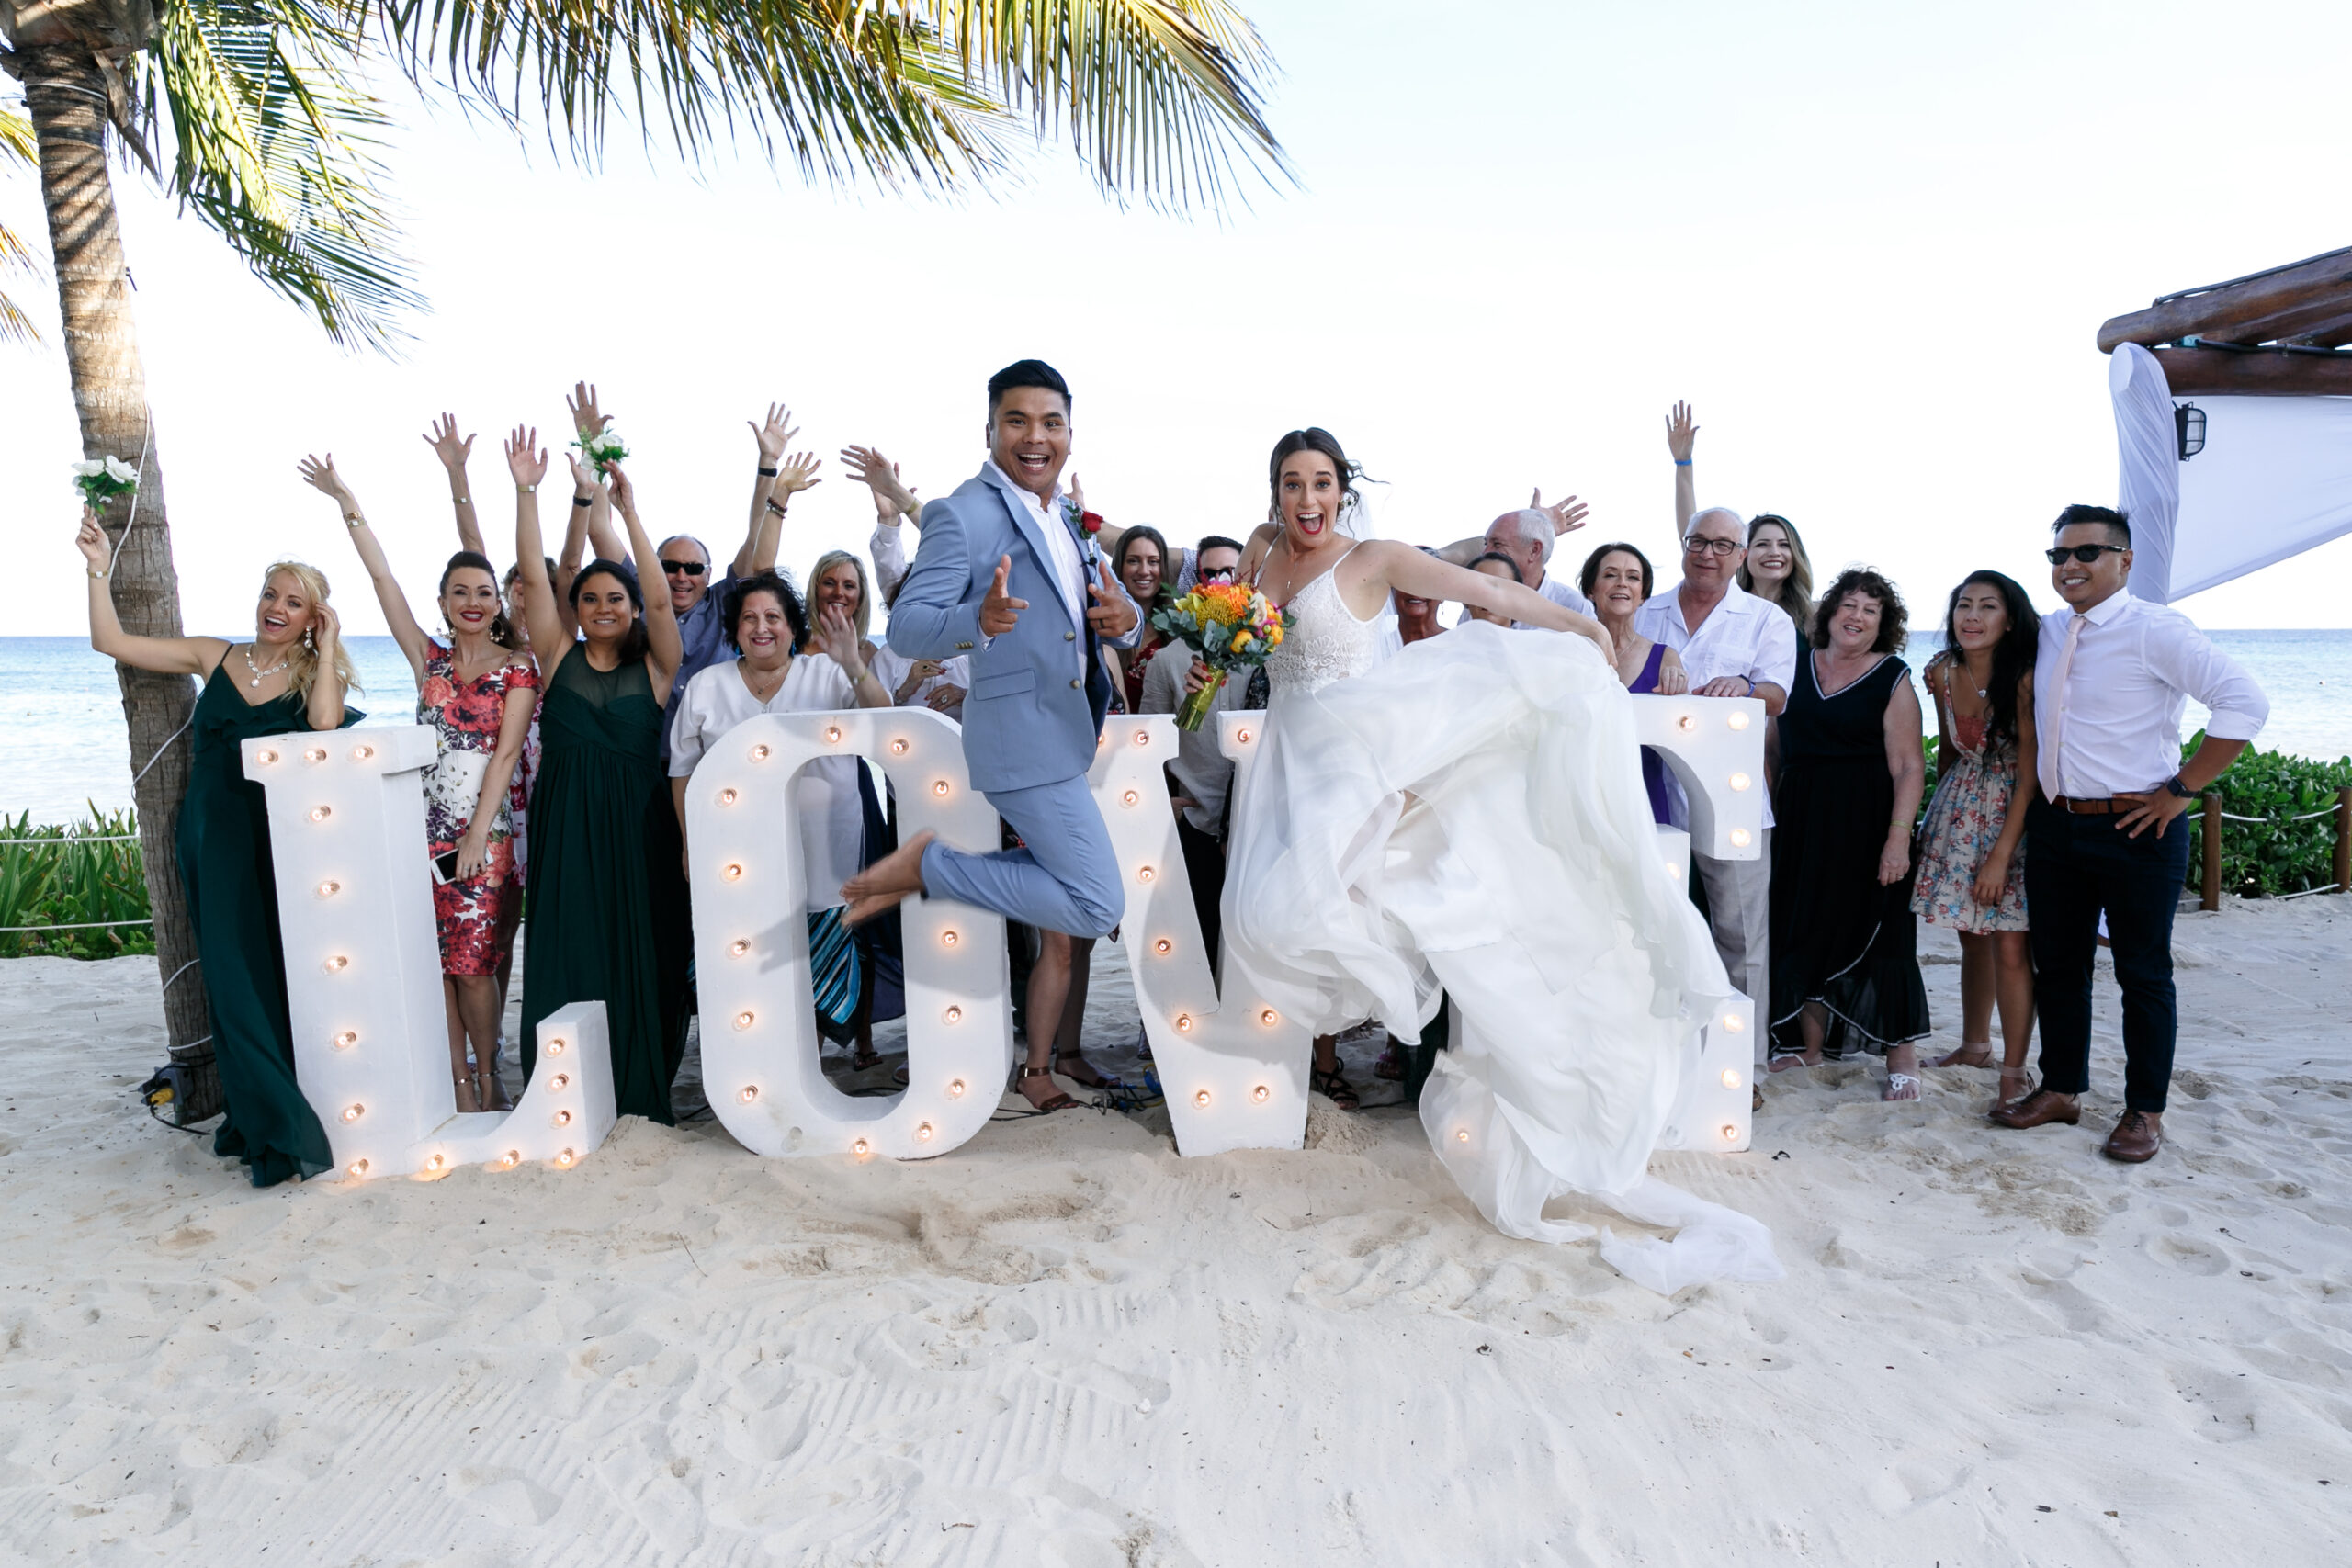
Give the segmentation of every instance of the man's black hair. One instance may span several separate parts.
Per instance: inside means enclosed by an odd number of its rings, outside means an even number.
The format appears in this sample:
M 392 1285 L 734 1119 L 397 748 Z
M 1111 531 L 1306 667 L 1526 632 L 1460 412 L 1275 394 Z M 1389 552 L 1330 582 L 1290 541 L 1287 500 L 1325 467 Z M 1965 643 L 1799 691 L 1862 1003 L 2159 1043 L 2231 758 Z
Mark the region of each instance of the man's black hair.
M 1066 415 L 1069 411 L 1072 400 L 1067 383 L 1059 373 L 1042 360 L 1023 359 L 1003 368 L 991 377 L 988 383 L 989 414 L 992 418 L 1004 393 L 1014 389 L 1034 387 L 1049 390 L 1062 397 Z
M 1238 553 L 1246 553 L 1244 546 L 1234 538 L 1218 535 L 1212 535 L 1201 538 L 1195 547 L 1196 556 L 1216 548 L 1230 548 Z
M 2128 513 L 2108 507 L 2076 502 L 2064 508 L 2052 525 L 2053 535 L 2071 525 L 2104 525 L 2109 530 L 2114 540 L 2128 548 L 2132 545 Z

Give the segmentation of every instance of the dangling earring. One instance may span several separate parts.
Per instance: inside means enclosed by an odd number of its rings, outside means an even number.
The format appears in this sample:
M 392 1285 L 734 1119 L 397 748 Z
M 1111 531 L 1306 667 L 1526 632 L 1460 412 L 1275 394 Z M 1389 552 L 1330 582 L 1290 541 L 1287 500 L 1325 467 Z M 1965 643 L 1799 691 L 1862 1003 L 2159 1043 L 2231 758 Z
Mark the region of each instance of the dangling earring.
M 306 627 L 303 637 L 303 645 L 307 650 L 314 650 L 314 644 L 311 631 Z

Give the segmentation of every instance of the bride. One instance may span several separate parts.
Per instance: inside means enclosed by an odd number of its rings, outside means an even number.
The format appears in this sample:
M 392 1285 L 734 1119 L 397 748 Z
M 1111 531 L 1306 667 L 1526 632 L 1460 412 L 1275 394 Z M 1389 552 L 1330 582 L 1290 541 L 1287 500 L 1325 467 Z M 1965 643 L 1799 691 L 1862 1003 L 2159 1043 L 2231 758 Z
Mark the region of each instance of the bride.
M 1224 907 L 1225 931 L 1272 1002 L 1322 1033 L 1373 1016 L 1409 1042 L 1449 996 L 1463 1021 L 1423 1092 L 1419 1111 L 1433 1149 L 1475 1205 L 1506 1235 L 1554 1242 L 1579 1238 L 1590 1229 L 1542 1216 L 1552 1197 L 1577 1192 L 1650 1224 L 1682 1227 L 1673 1243 L 1601 1235 L 1601 1255 L 1632 1279 L 1664 1292 L 1713 1278 L 1775 1279 L 1781 1273 L 1761 1224 L 1646 1176 L 1648 1155 L 1676 1100 L 1699 1021 L 1732 993 L 1704 926 L 1657 853 L 1628 704 L 1603 626 L 1511 581 L 1453 567 L 1400 542 L 1350 539 L 1340 525 L 1357 470 L 1328 431 L 1285 434 L 1269 464 L 1278 533 L 1259 568 L 1258 587 L 1296 620 L 1267 667 L 1271 699 L 1264 739 L 1236 808 Z M 1469 623 L 1379 660 L 1374 631 L 1391 592 L 1464 603 L 1565 637 Z

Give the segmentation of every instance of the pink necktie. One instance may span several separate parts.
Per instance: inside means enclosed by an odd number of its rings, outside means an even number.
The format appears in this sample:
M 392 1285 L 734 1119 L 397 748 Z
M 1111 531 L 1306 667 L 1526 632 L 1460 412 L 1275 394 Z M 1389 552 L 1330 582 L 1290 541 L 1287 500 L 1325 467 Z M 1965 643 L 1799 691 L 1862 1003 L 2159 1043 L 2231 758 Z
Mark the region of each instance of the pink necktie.
M 2052 744 L 2040 761 L 2038 771 L 2044 797 L 2054 801 L 2064 791 L 2061 767 L 2066 715 L 2067 691 L 2071 668 L 2086 617 L 2078 614 L 2071 618 L 2064 646 L 2054 673 L 2054 690 L 2049 696 L 2056 704 L 2052 728 Z

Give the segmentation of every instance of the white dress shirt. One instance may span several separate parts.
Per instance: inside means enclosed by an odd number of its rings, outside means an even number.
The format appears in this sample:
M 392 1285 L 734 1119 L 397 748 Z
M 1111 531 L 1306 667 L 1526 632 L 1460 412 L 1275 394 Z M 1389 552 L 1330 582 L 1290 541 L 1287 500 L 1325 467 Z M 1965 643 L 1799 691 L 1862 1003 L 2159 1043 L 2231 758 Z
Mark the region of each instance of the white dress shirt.
M 2173 609 L 2135 599 L 2125 589 L 2083 613 L 2052 614 L 2041 622 L 2034 679 L 2039 782 L 2044 795 L 2096 799 L 2158 789 L 2180 769 L 2180 721 L 2188 695 L 2211 709 L 2205 733 L 2217 739 L 2251 741 L 2258 736 L 2270 710 L 2266 694 L 2243 668 L 2213 646 L 2187 616 Z
M 888 602 L 909 570 L 905 543 L 905 524 L 900 521 L 888 524 L 877 524 L 869 542 L 869 554 L 874 569 L 876 592 L 883 602 Z
M 1054 496 L 1043 502 L 1033 492 L 1017 484 L 990 458 L 983 468 L 1017 504 L 1024 506 L 1045 537 L 1052 561 L 1053 576 L 1076 628 L 1085 629 L 1087 572 L 1085 563 L 1072 530 L 1060 515 L 1061 491 L 1057 485 Z
M 1726 585 L 1724 597 L 1693 630 L 1686 626 L 1677 587 L 1652 596 L 1634 615 L 1634 632 L 1667 646 L 1679 656 L 1693 692 L 1716 678 L 1731 677 L 1780 686 L 1784 693 L 1792 689 L 1798 652 L 1795 624 L 1779 605 L 1750 593 L 1734 582 Z M 1683 823 L 1683 807 L 1678 784 L 1670 770 L 1666 776 L 1678 826 Z M 1763 826 L 1770 829 L 1775 823 L 1769 797 L 1764 802 Z
M 891 650 L 885 642 L 876 646 L 870 667 L 886 692 L 891 694 L 899 706 L 927 706 L 932 694 L 944 685 L 969 691 L 970 682 L 968 655 L 958 655 L 943 661 L 943 672 L 922 682 L 904 701 L 897 700 L 896 694 L 916 661 Z
M 1561 572 L 1550 570 L 1548 564 L 1544 579 L 1535 591 L 1553 603 L 1587 615 L 1592 615 L 1592 604 L 1577 589 L 1572 580 Z M 1522 627 L 1527 623 L 1517 623 Z
M 835 660 L 823 655 L 795 656 L 775 695 L 763 704 L 750 691 L 734 659 L 712 665 L 695 676 L 672 707 L 670 776 L 690 776 L 702 757 L 733 728 L 760 714 L 845 711 L 858 706 L 854 688 Z M 806 869 L 807 908 L 811 913 L 842 905 L 842 886 L 861 868 L 864 820 L 854 758 L 843 756 L 815 759 L 794 784 Z

